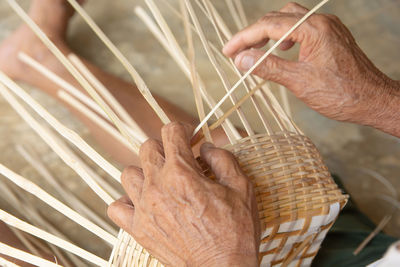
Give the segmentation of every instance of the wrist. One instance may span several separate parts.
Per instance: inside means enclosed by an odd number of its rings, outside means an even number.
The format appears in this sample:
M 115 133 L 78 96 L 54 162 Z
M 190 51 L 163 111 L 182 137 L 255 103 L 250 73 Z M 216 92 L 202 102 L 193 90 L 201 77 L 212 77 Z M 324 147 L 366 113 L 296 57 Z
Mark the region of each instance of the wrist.
M 400 137 L 400 113 L 398 108 L 400 107 L 400 81 L 395 81 L 385 76 L 380 84 L 370 89 L 373 93 L 366 107 L 367 109 L 366 115 L 363 119 L 362 124 L 373 127 L 377 129 L 398 137 Z

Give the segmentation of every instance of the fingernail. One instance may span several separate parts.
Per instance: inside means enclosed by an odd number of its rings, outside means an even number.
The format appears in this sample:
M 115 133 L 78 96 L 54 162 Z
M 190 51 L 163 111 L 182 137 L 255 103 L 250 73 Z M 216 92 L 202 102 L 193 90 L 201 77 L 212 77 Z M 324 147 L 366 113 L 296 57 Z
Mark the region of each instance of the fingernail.
M 243 57 L 240 63 L 240 65 L 241 69 L 245 70 L 249 70 L 252 66 L 253 68 L 254 62 L 254 57 L 247 55 L 243 56 Z

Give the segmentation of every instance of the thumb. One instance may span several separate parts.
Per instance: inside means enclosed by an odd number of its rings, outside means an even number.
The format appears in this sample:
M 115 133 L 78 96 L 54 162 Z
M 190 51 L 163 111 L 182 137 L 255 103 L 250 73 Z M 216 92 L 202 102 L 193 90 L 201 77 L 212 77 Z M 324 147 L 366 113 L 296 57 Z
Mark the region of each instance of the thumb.
M 283 85 L 290 88 L 290 85 L 294 84 L 297 79 L 298 62 L 289 61 L 281 58 L 274 55 L 269 55 L 252 73 L 266 80 L 269 80 Z M 265 52 L 261 50 L 255 49 L 251 49 L 243 51 L 237 55 L 235 59 L 235 63 L 238 68 L 243 71 L 247 71 L 263 56 Z
M 211 143 L 206 143 L 202 145 L 200 152 L 202 159 L 210 166 L 216 177 L 217 181 L 223 185 L 240 192 L 246 190 L 249 183 L 249 179 L 245 176 L 241 170 L 239 165 L 233 155 L 228 151 L 223 149 L 217 148 Z

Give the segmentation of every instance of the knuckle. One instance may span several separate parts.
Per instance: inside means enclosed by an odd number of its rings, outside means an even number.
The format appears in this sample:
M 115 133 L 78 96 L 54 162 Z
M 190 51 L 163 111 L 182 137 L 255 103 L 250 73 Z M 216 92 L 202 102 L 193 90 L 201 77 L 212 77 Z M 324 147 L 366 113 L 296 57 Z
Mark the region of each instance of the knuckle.
M 149 150 L 154 150 L 156 148 L 158 149 L 160 145 L 160 142 L 154 139 L 149 139 L 144 143 L 143 143 L 140 149 L 140 153 L 142 153 Z
M 174 132 L 178 130 L 184 129 L 184 124 L 180 122 L 172 122 L 168 124 L 164 126 L 163 125 L 162 131 L 163 133 L 167 133 Z
M 286 9 L 291 9 L 299 7 L 297 6 L 299 5 L 295 2 L 291 2 L 287 3 L 284 7 Z
M 141 169 L 137 167 L 133 166 L 129 166 L 124 169 L 121 176 L 121 180 L 123 183 L 126 182 L 131 179 L 135 176 L 141 173 Z
M 326 32 L 331 32 L 333 28 L 333 21 L 329 16 L 320 14 L 316 14 L 314 18 L 315 22 L 318 26 L 319 29 L 323 32 L 328 33 Z

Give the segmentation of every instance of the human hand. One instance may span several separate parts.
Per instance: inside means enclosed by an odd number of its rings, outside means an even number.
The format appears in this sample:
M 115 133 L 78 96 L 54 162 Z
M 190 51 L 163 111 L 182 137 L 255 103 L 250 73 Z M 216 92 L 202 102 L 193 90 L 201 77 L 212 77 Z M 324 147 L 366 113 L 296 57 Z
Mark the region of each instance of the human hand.
M 336 16 L 324 14 L 314 14 L 296 30 L 279 46 L 283 50 L 289 49 L 296 43 L 300 43 L 300 49 L 298 61 L 289 61 L 273 55 L 269 56 L 254 72 L 258 76 L 284 85 L 311 108 L 328 117 L 337 120 L 369 125 L 394 134 L 399 134 L 400 132 L 393 129 L 393 112 L 388 106 L 398 106 L 399 100 L 399 86 L 376 68 L 359 47 L 350 32 Z M 302 17 L 307 13 L 307 9 L 295 3 L 289 3 L 278 12 L 270 12 L 254 24 L 248 27 L 237 34 L 227 43 L 223 50 L 224 54 L 230 57 L 235 57 L 235 62 L 242 71 L 247 71 L 265 52 L 255 48 L 262 48 L 270 39 L 278 40 Z M 383 120 L 387 125 L 381 125 Z
M 190 132 L 187 127 L 178 123 L 172 123 L 162 128 L 162 143 L 155 140 L 149 140 L 141 146 L 140 157 L 143 169 L 132 167 L 127 168 L 122 175 L 122 184 L 128 196 L 112 204 L 109 208 L 108 213 L 111 219 L 118 225 L 133 236 L 135 240 L 166 265 L 181 266 L 258 266 L 258 253 L 260 238 L 260 225 L 254 191 L 252 183 L 242 172 L 238 164 L 230 152 L 217 148 L 210 144 L 204 144 L 201 148 L 201 157 L 210 167 L 216 177 L 215 182 L 203 175 L 200 167 L 194 157 L 190 145 Z

